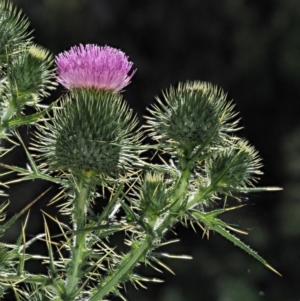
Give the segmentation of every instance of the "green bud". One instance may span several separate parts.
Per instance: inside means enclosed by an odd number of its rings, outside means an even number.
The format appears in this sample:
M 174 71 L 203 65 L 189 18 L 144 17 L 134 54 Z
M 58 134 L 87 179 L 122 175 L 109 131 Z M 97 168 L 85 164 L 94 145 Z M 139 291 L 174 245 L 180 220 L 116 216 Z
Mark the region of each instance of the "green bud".
M 150 134 L 154 139 L 162 143 L 166 143 L 178 145 L 182 148 L 209 145 L 217 145 L 221 144 L 228 133 L 236 130 L 236 122 L 228 122 L 237 115 L 233 111 L 233 107 L 230 103 L 226 103 L 226 96 L 221 89 L 209 83 L 196 81 L 192 82 L 180 83 L 176 89 L 172 87 L 163 94 L 164 102 L 157 97 L 158 105 L 154 105 L 150 112 L 153 117 L 148 117 L 148 121 Z
M 138 156 L 139 134 L 134 133 L 134 129 L 137 124 L 137 118 L 133 117 L 131 111 L 123 100 L 120 94 L 113 94 L 106 92 L 77 90 L 65 96 L 61 107 L 56 113 L 51 123 L 47 123 L 45 127 L 39 126 L 40 133 L 37 134 L 39 147 L 39 151 L 43 153 L 42 157 L 45 157 L 51 169 L 55 169 L 65 171 L 71 170 L 75 172 L 84 170 L 86 171 L 90 170 L 98 174 L 114 176 L 124 171 L 129 171 L 133 163 L 138 160 Z
M 55 84 L 54 79 L 54 71 L 52 68 L 53 59 L 50 53 L 42 47 L 34 45 L 18 50 L 20 51 L 14 55 L 8 63 L 7 74 L 8 81 L 15 91 L 14 92 L 17 96 L 19 103 L 31 104 L 27 101 L 37 100 L 38 95 L 44 96 L 48 96 L 48 90 L 54 89 Z
M 141 206 L 142 210 L 145 210 L 147 216 L 156 216 L 160 215 L 161 210 L 164 209 L 167 204 L 167 200 L 166 187 L 165 187 L 163 175 L 155 173 L 146 173 L 143 183 L 141 187 L 140 196 Z
M 12 3 L 9 1 L 0 1 L 0 66 L 6 64 L 8 56 L 9 56 L 18 48 L 22 45 L 29 42 L 30 33 L 27 32 L 29 25 L 27 18 L 23 16 L 22 12 L 13 7 Z
M 208 175 L 211 180 L 211 185 L 215 185 L 218 191 L 224 192 L 228 192 L 237 188 L 242 188 L 253 185 L 258 179 L 258 175 L 262 174 L 260 170 L 262 166 L 260 158 L 257 151 L 244 140 L 239 140 L 230 147 L 227 147 L 217 152 L 207 160 L 206 165 Z

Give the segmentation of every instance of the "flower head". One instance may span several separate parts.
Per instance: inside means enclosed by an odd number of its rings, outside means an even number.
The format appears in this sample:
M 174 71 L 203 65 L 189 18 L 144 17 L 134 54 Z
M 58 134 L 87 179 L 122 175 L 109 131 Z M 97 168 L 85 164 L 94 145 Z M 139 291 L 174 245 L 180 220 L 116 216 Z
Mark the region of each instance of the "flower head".
M 112 91 L 116 92 L 121 90 L 128 85 L 136 70 L 133 70 L 129 75 L 129 72 L 132 68 L 133 63 L 129 61 L 124 52 L 108 46 L 101 47 L 93 44 L 73 46 L 70 50 L 59 54 L 56 58 L 57 70 L 57 81 L 70 90 L 80 88 L 90 88 L 98 90 Z

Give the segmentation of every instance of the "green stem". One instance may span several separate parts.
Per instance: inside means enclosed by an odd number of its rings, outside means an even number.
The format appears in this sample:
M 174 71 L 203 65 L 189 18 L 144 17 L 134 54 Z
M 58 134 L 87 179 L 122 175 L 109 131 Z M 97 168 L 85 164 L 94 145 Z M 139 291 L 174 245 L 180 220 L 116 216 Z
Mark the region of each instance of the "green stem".
M 172 205 L 169 207 L 168 211 L 164 217 L 164 219 L 160 224 L 157 230 L 155 231 L 158 233 L 163 233 L 166 228 L 170 226 L 172 222 L 176 220 L 178 216 L 177 215 L 181 209 L 183 197 L 186 193 L 187 187 L 188 189 L 189 180 L 191 173 L 191 169 L 192 161 L 189 161 L 185 166 L 183 170 L 182 171 L 181 176 L 179 180 L 173 193 L 172 201 Z
M 150 237 L 147 237 L 140 245 L 139 247 L 135 249 L 127 256 L 125 258 L 118 268 L 115 273 L 109 276 L 106 281 L 98 291 L 96 294 L 91 297 L 90 301 L 99 301 L 116 287 L 128 274 L 132 269 L 145 255 L 150 248 L 151 248 L 152 240 Z
M 170 213 L 177 213 L 180 208 L 182 200 L 182 198 L 186 192 L 188 186 L 190 175 L 191 175 L 190 164 L 187 164 L 185 168 L 182 172 L 181 176 L 178 182 L 178 184 L 174 192 L 173 203 L 172 201 L 173 204 L 170 211 L 172 212 Z
M 191 175 L 191 170 L 194 163 L 200 159 L 201 154 L 205 148 L 210 143 L 219 127 L 219 124 L 217 124 L 214 129 L 213 132 L 203 144 L 201 147 L 199 147 L 195 154 L 191 155 L 194 147 L 190 145 L 186 146 L 186 150 L 185 157 L 187 161 L 185 165 L 182 169 L 182 173 L 177 186 L 175 190 L 172 205 L 170 209 L 170 214 L 166 216 L 165 220 L 160 227 L 161 231 L 165 230 L 163 226 L 169 223 L 169 225 L 172 220 L 176 220 L 176 213 L 179 213 L 181 205 L 182 198 L 186 192 L 189 183 L 189 179 Z
M 205 199 L 211 192 L 215 191 L 216 187 L 216 186 L 211 184 L 210 186 L 209 186 L 205 189 L 197 193 L 194 198 L 190 201 L 188 203 L 186 209 L 189 209 L 193 207 L 197 204 L 201 203 L 201 201 Z
M 79 282 L 81 278 L 82 273 L 81 269 L 86 249 L 86 244 L 85 240 L 86 236 L 86 231 L 81 231 L 79 230 L 84 229 L 86 218 L 86 206 L 89 199 L 91 190 L 92 180 L 94 173 L 93 171 L 88 171 L 90 172 L 84 173 L 78 184 L 78 188 L 74 202 L 74 226 L 76 227 L 75 231 L 79 231 L 74 237 L 74 245 L 72 249 L 72 261 L 67 273 L 67 277 L 66 290 L 67 300 L 74 298 L 76 294 L 76 290 Z
M 9 101 L 9 105 L 7 109 L 6 113 L 2 119 L 2 121 L 3 123 L 7 122 L 16 111 L 16 107 L 10 102 Z
M 0 132 L 3 133 L 8 127 L 8 122 L 13 115 L 16 111 L 16 107 L 11 103 L 13 102 L 9 102 L 9 104 L 6 112 L 1 121 L 0 128 Z
M 0 281 L 6 283 L 6 282 L 11 284 L 12 283 L 19 283 L 23 282 L 30 283 L 35 283 L 39 284 L 46 285 L 51 283 L 51 279 L 45 276 L 41 275 L 20 276 L 17 276 L 14 274 L 12 275 L 6 275 L 4 276 L 0 275 Z

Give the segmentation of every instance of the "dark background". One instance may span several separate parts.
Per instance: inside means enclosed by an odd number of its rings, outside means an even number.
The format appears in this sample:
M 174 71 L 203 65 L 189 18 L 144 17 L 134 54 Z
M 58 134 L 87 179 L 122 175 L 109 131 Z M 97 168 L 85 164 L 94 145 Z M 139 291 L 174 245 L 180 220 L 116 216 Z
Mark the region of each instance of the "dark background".
M 128 300 L 187 301 L 300 301 L 300 120 L 299 116 L 300 76 L 300 0 L 210 0 L 142 0 L 14 0 L 13 2 L 27 14 L 34 30 L 35 41 L 56 54 L 80 43 L 93 43 L 112 46 L 121 49 L 128 54 L 138 70 L 124 96 L 142 119 L 145 107 L 154 101 L 154 97 L 171 84 L 187 80 L 206 80 L 218 85 L 228 92 L 228 98 L 235 101 L 237 110 L 241 112 L 243 129 L 239 135 L 248 139 L 259 151 L 264 161 L 264 175 L 259 184 L 263 186 L 283 186 L 284 191 L 276 193 L 262 193 L 250 196 L 247 207 L 223 216 L 225 220 L 249 232 L 249 236 L 242 238 L 263 256 L 266 260 L 283 274 L 282 279 L 271 272 L 242 251 L 212 232 L 209 240 L 202 239 L 202 231 L 195 232 L 178 225 L 178 236 L 182 241 L 167 249 L 174 253 L 192 255 L 194 259 L 190 261 L 167 260 L 168 265 L 175 271 L 176 277 L 166 273 L 158 275 L 150 271 L 149 275 L 164 278 L 165 284 L 148 284 L 148 290 L 134 290 L 130 284 L 126 285 Z M 47 183 L 36 182 L 32 184 L 12 185 L 10 189 L 12 204 L 9 213 L 20 209 L 47 187 Z M 32 213 L 27 231 L 38 229 L 41 222 L 38 209 Z M 19 235 L 20 227 L 19 223 L 14 231 Z M 47 209 L 45 202 L 39 205 Z M 12 232 L 7 240 L 14 237 Z

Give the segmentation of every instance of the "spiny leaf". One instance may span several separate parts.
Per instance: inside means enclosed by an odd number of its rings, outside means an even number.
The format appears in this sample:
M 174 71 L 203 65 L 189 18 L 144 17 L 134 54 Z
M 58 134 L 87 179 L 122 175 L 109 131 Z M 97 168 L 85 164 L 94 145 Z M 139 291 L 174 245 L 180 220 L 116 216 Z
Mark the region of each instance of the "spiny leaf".
M 224 237 L 229 240 L 237 246 L 238 246 L 246 252 L 252 256 L 260 262 L 269 269 L 275 273 L 280 276 L 282 276 L 279 272 L 270 265 L 260 256 L 253 250 L 239 239 L 226 230 L 222 227 L 218 225 L 216 225 L 213 229 Z
M 197 211 L 192 212 L 192 215 L 197 218 L 201 220 L 200 221 L 204 223 L 206 227 L 213 230 L 217 232 L 230 241 L 235 245 L 240 247 L 243 250 L 260 262 L 269 269 L 280 276 L 282 276 L 279 272 L 270 265 L 259 255 L 253 250 L 238 238 L 233 235 L 228 231 L 224 227 L 232 228 L 229 226 L 224 222 L 214 217 L 218 214 L 222 213 L 221 210 L 216 210 L 216 211 L 208 213 L 197 212 Z M 226 211 L 224 208 L 223 212 Z
M 16 214 L 11 218 L 3 225 L 0 226 L 0 236 L 8 229 L 9 229 L 16 220 L 25 212 L 35 203 L 43 197 L 51 188 L 51 187 L 42 193 L 35 199 L 26 206 L 18 213 Z M 2 208 L 3 209 L 6 207 Z

